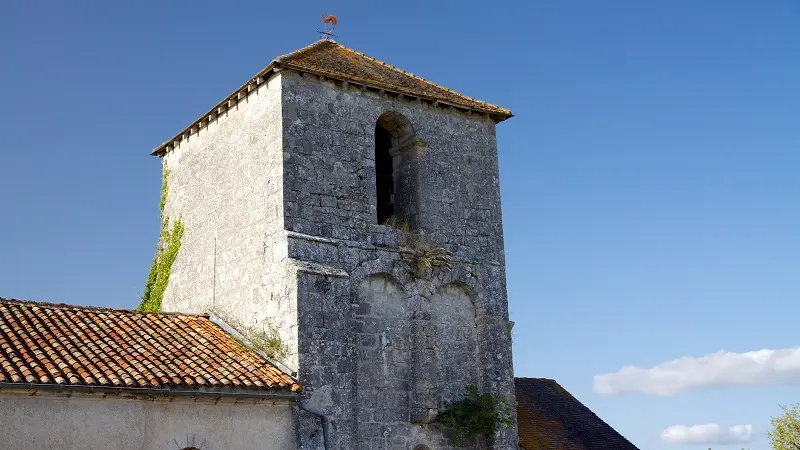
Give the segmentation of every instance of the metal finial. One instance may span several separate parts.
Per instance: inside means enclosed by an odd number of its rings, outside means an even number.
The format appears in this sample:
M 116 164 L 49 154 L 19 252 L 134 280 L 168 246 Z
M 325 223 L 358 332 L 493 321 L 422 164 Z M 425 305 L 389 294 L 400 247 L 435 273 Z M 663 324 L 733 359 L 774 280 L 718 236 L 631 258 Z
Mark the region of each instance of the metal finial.
M 331 36 L 336 37 L 333 33 L 338 22 L 338 18 L 334 15 L 330 15 L 326 16 L 323 12 L 322 15 L 322 20 L 325 25 L 325 31 L 319 33 L 323 35 L 322 39 L 328 40 Z

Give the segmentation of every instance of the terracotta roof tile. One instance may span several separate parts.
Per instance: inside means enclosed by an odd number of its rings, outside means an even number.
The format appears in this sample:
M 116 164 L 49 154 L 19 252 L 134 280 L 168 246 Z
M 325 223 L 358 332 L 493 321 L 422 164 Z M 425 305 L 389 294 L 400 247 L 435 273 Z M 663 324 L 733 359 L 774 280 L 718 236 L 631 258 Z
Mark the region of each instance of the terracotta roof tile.
M 638 448 L 621 435 L 568 392 L 554 380 L 537 378 L 515 378 L 519 440 L 520 447 L 526 450 L 638 450 Z
M 233 387 L 261 391 L 296 391 L 301 388 L 295 381 L 218 327 L 205 316 L 153 313 L 12 300 L 0 298 L 0 382 L 11 383 L 60 384 L 103 387 L 133 387 L 157 389 L 176 388 L 188 389 Z

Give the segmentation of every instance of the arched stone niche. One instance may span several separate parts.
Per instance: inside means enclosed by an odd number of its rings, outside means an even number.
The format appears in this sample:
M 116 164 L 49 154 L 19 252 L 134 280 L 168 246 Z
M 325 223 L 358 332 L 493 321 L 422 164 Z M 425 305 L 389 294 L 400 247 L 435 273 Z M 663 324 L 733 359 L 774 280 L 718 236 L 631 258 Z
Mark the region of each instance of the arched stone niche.
M 430 300 L 430 326 L 435 337 L 434 352 L 435 361 L 433 366 L 437 382 L 436 397 L 438 407 L 442 408 L 448 403 L 460 400 L 464 397 L 467 385 L 480 385 L 479 372 L 479 347 L 476 320 L 475 293 L 469 286 L 460 282 L 452 282 L 441 286 Z
M 395 424 L 400 427 L 407 425 L 409 392 L 410 364 L 412 348 L 410 337 L 411 311 L 408 305 L 408 295 L 400 283 L 389 274 L 381 273 L 364 277 L 359 283 L 356 296 L 358 304 L 354 319 L 354 338 L 356 357 L 356 384 L 358 392 L 357 422 L 360 436 L 370 436 L 382 433 L 387 425 Z

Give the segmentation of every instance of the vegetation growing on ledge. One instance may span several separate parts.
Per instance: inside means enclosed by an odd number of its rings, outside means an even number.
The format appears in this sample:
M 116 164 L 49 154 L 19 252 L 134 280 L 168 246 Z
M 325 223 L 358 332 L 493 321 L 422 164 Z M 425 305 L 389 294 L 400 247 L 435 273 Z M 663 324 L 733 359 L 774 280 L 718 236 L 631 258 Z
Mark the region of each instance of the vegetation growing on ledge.
M 240 321 L 223 311 L 212 310 L 212 313 L 216 315 L 235 331 L 235 335 L 242 346 L 261 354 L 274 362 L 285 364 L 287 357 L 291 355 L 291 349 L 282 338 L 278 328 L 271 319 L 267 318 L 256 325 L 250 326 L 246 326 Z
M 395 228 L 403 232 L 410 232 L 410 226 L 408 221 L 399 219 L 393 215 L 385 219 L 383 225 Z
M 500 397 L 489 394 L 480 394 L 476 386 L 471 385 L 466 387 L 467 395 L 464 399 L 451 405 L 449 409 L 439 415 L 437 419 L 438 422 L 454 431 L 454 439 L 458 442 L 471 441 L 489 444 L 493 443 L 495 434 L 499 427 L 506 428 L 512 427 L 511 412 L 509 408 Z
M 452 270 L 453 262 L 453 257 L 451 252 L 445 248 L 435 246 L 430 244 L 431 238 L 427 235 L 421 232 L 403 232 L 403 239 L 401 244 L 411 250 L 406 252 L 404 258 L 408 264 L 411 277 L 414 279 L 428 279 L 431 273 L 434 268 L 440 268 L 448 271 Z
M 248 329 L 245 333 L 246 343 L 249 348 L 262 353 L 271 359 L 280 362 L 284 362 L 285 358 L 289 355 L 289 349 L 280 336 L 277 328 L 268 322 L 265 325 L 265 330 Z
M 433 268 L 442 268 L 449 271 L 452 270 L 452 262 L 453 260 L 451 252 L 443 248 L 435 248 L 423 247 L 415 250 L 411 257 L 411 269 L 413 278 L 425 278 Z

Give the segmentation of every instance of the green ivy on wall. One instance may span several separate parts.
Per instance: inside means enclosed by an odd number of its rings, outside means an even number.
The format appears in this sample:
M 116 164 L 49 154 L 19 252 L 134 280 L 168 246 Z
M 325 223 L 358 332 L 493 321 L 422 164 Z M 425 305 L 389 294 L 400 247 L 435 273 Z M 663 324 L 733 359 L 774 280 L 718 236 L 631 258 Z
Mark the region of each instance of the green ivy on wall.
M 169 171 L 165 166 L 162 170 L 162 184 L 160 196 L 159 208 L 161 217 L 163 218 L 163 211 L 165 206 L 167 194 L 168 186 L 168 175 Z
M 166 288 L 173 264 L 180 248 L 184 227 L 180 219 L 173 221 L 170 230 L 169 225 L 169 218 L 163 214 L 166 200 L 168 171 L 164 169 L 162 176 L 162 186 L 159 206 L 161 211 L 162 225 L 158 247 L 150 269 L 142 297 L 137 309 L 141 311 L 161 312 L 163 295 Z
M 476 386 L 470 385 L 466 387 L 467 396 L 463 399 L 450 405 L 449 409 L 440 414 L 436 421 L 454 431 L 454 437 L 457 442 L 463 442 L 467 441 L 478 442 L 482 441 L 492 443 L 498 427 L 509 428 L 513 426 L 510 409 L 500 397 L 489 394 L 480 394 Z

